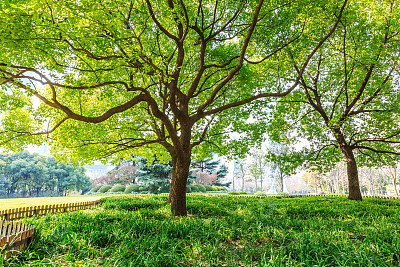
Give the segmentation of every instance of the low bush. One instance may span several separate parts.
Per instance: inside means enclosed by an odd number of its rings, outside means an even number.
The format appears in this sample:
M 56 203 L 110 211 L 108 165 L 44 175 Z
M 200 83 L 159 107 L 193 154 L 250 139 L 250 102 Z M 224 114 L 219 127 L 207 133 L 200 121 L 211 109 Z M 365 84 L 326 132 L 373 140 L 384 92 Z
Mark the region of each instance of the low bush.
M 105 193 L 109 191 L 109 190 L 113 187 L 109 185 L 104 185 L 97 191 L 100 193 Z
M 237 192 L 240 194 L 249 194 L 247 192 L 241 191 L 242 192 Z
M 234 191 L 232 191 L 227 193 L 230 195 L 238 195 L 241 193 Z
M 127 186 L 124 192 L 126 194 L 130 194 L 134 192 L 138 192 L 140 187 L 138 184 L 132 184 L 128 186 Z
M 95 192 L 99 192 L 97 191 L 103 186 L 99 185 L 98 185 L 94 187 L 89 191 L 95 193 Z
M 206 189 L 204 185 L 199 184 L 196 184 L 192 186 L 195 187 L 197 192 L 200 192 L 205 193 L 206 191 Z
M 215 191 L 213 187 L 209 185 L 204 185 L 204 186 L 206 190 L 207 191 L 211 191 L 209 192 Z
M 147 190 L 147 187 L 144 186 L 140 186 L 139 188 L 139 192 Z
M 192 187 L 188 185 L 186 187 L 186 192 L 188 193 L 192 192 Z
M 110 192 L 124 192 L 126 188 L 124 185 L 116 184 L 118 185 L 114 185 L 109 191 Z
M 268 195 L 266 193 L 261 191 L 258 191 L 254 193 L 254 197 L 255 196 L 259 197 L 266 196 Z

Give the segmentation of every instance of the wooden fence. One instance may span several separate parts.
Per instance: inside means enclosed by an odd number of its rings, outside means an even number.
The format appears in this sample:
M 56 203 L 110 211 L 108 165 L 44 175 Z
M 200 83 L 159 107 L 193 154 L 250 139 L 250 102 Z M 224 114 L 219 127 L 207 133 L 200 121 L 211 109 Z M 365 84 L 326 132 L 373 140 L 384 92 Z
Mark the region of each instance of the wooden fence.
M 7 258 L 19 252 L 16 251 L 21 251 L 25 249 L 31 242 L 33 238 L 34 234 L 35 228 L 34 226 L 25 224 L 20 222 L 16 222 L 4 221 L 0 220 L 0 246 L 1 256 L 5 253 Z
M 28 207 L 17 208 L 5 210 L 0 211 L 0 220 L 16 220 L 21 219 L 27 217 L 31 217 L 35 215 L 44 215 L 50 213 L 66 212 L 78 210 L 87 209 L 95 206 L 99 204 L 100 200 L 94 200 L 96 201 L 79 202 L 75 203 L 59 204 L 48 205 Z

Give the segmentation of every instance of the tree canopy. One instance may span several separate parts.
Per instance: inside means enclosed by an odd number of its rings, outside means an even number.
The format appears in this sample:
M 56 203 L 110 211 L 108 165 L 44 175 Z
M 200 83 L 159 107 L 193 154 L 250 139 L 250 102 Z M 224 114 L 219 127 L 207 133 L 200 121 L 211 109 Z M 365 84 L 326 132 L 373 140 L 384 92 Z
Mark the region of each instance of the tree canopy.
M 286 1 L 282 0 L 200 1 L 169 0 L 163 1 L 118 1 L 20 0 L 0 4 L 0 79 L 1 89 L 0 96 L 2 117 L 0 134 L 3 146 L 9 149 L 18 149 L 29 143 L 39 143 L 46 140 L 59 157 L 74 161 L 115 155 L 119 157 L 130 156 L 130 150 L 135 149 L 135 155 L 152 156 L 156 150 L 161 154 L 167 152 L 171 155 L 173 164 L 171 194 L 172 212 L 177 215 L 186 215 L 186 182 L 192 155 L 205 155 L 229 142 L 228 132 L 245 124 L 250 116 L 251 102 L 269 97 L 283 97 L 292 92 L 299 84 L 303 73 L 315 54 L 335 31 L 348 1 L 322 1 L 312 0 Z M 293 60 L 298 68 L 298 73 L 292 70 Z M 40 106 L 31 98 L 40 99 Z
M 400 138 L 399 124 L 400 114 L 399 74 L 400 28 L 400 7 L 397 1 L 377 1 L 365 3 L 360 0 L 349 4 L 344 12 L 337 29 L 317 53 L 304 72 L 300 73 L 300 66 L 294 58 L 293 66 L 295 71 L 301 74 L 300 89 L 271 106 L 269 131 L 270 137 L 274 140 L 291 144 L 302 138 L 310 141 L 303 151 L 303 158 L 312 166 L 327 170 L 333 167 L 339 161 L 346 160 L 349 186 L 349 198 L 361 200 L 361 192 L 359 186 L 357 166 L 375 166 L 390 165 L 399 160 L 400 152 L 399 148 Z
M 91 184 L 89 177 L 85 173 L 85 169 L 82 167 L 75 167 L 69 164 L 61 163 L 52 157 L 48 158 L 37 154 L 31 154 L 25 151 L 15 154 L 0 154 L 0 176 L 5 177 L 1 179 L 4 186 L 0 190 L 4 190 L 4 193 L 18 193 L 26 194 L 39 196 L 40 193 L 48 191 L 55 191 L 62 195 L 65 190 L 78 191 L 88 188 Z

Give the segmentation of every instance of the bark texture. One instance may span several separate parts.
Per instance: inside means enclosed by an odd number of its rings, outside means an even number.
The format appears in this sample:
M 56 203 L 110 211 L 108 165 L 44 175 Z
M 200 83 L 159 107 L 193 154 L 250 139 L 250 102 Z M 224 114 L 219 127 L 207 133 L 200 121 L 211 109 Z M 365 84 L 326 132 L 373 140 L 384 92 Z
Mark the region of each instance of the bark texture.
M 173 158 L 173 167 L 171 183 L 169 198 L 171 205 L 171 211 L 174 216 L 187 216 L 186 201 L 186 185 L 189 174 L 190 160 L 190 156 L 189 158 L 183 159 Z
M 348 180 L 349 192 L 348 199 L 351 200 L 357 200 L 361 201 L 362 197 L 359 183 L 358 170 L 356 161 L 353 153 L 351 149 L 347 147 L 348 148 L 345 148 L 343 152 L 346 158 L 347 164 L 347 172 Z

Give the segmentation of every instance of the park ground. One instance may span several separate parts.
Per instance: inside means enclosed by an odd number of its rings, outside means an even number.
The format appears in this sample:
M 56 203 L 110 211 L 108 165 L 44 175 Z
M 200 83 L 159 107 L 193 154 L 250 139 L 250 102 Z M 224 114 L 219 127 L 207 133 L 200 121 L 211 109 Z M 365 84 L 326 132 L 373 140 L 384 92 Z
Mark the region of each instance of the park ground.
M 7 260 L 8 266 L 399 266 L 400 252 L 400 199 L 366 199 L 361 202 L 350 201 L 343 197 L 318 196 L 300 197 L 289 197 L 281 196 L 260 198 L 252 197 L 220 196 L 206 196 L 196 195 L 187 197 L 188 217 L 173 217 L 170 213 L 170 206 L 165 204 L 166 196 L 138 197 L 127 196 L 103 199 L 100 206 L 93 209 L 28 218 L 24 222 L 36 225 L 36 236 L 30 249 L 13 258 Z
M 71 203 L 90 201 L 97 200 L 105 196 L 93 195 L 71 195 L 73 196 L 57 197 L 43 197 L 21 198 L 16 198 L 0 199 L 0 210 L 6 210 L 16 208 L 44 205 L 60 204 Z

